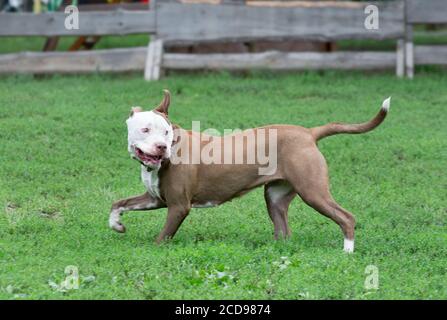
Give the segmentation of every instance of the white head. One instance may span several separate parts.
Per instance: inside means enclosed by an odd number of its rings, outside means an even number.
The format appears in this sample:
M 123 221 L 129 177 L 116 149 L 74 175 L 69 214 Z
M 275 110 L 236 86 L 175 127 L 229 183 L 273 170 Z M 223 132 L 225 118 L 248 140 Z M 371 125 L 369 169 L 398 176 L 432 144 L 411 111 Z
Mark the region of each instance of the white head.
M 158 107 L 151 111 L 144 111 L 139 107 L 133 107 L 130 116 L 126 121 L 128 129 L 128 150 L 132 158 L 137 160 L 149 169 L 159 169 L 161 165 L 162 160 L 167 159 L 171 156 L 171 150 L 174 134 L 172 125 L 168 119 L 168 110 L 170 102 L 170 95 L 169 91 L 165 90 L 163 100 Z

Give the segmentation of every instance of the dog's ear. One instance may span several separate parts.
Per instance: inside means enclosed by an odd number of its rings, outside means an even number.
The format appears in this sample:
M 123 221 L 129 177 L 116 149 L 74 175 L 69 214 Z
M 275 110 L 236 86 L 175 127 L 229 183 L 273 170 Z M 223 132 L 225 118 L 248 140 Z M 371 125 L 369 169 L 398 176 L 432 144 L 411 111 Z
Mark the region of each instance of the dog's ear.
M 164 97 L 159 106 L 154 109 L 156 111 L 165 114 L 167 117 L 168 113 L 168 109 L 170 104 L 170 93 L 169 91 L 165 89 L 164 92 Z
M 133 113 L 141 112 L 144 110 L 140 107 L 132 107 L 131 109 L 130 116 L 131 117 L 135 114 Z

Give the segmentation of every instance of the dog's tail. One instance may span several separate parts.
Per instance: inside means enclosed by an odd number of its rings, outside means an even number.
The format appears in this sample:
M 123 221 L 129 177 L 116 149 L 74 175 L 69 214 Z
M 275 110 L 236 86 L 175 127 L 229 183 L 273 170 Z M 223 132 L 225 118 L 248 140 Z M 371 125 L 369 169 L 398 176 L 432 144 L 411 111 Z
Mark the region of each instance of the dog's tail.
M 331 123 L 322 126 L 311 128 L 311 132 L 314 137 L 316 141 L 329 136 L 342 133 L 354 134 L 358 134 L 368 132 L 372 130 L 381 124 L 385 119 L 390 107 L 390 103 L 391 97 L 390 97 L 384 101 L 381 108 L 378 114 L 374 118 L 367 122 L 359 124 L 353 124 Z

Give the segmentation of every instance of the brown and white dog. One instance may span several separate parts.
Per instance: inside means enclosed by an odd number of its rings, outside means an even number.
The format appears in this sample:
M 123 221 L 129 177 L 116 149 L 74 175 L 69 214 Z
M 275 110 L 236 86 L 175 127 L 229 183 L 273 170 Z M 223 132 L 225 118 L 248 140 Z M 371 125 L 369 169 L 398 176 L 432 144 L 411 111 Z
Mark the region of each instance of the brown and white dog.
M 317 145 L 318 140 L 336 134 L 343 133 L 358 134 L 370 131 L 383 122 L 390 107 L 390 98 L 385 100 L 378 114 L 370 121 L 360 124 L 348 124 L 332 123 L 310 129 L 292 125 L 274 125 L 252 129 L 229 135 L 211 137 L 199 132 L 187 131 L 171 123 L 168 117 L 168 110 L 170 103 L 170 94 L 166 89 L 164 99 L 158 107 L 151 111 L 144 111 L 139 107 L 134 107 L 127 122 L 128 132 L 128 150 L 132 157 L 141 163 L 141 176 L 147 190 L 144 194 L 115 202 L 112 207 L 109 220 L 110 227 L 117 232 L 125 232 L 125 228 L 119 219 L 124 212 L 135 210 L 148 210 L 168 207 L 166 224 L 157 239 L 157 243 L 174 236 L 179 227 L 188 214 L 191 208 L 217 206 L 260 186 L 264 186 L 264 195 L 269 215 L 274 225 L 275 238 L 288 237 L 290 233 L 288 222 L 288 207 L 297 194 L 304 202 L 339 225 L 344 233 L 344 250 L 352 253 L 354 249 L 354 234 L 355 220 L 352 214 L 337 204 L 330 194 L 327 164 Z M 249 163 L 235 161 L 238 156 L 236 150 L 240 150 L 242 158 L 249 158 L 249 151 L 270 150 L 275 143 L 275 169 L 268 174 L 259 174 L 262 163 L 257 159 Z M 213 140 L 213 155 L 228 161 L 205 162 L 179 162 L 173 160 L 175 154 L 200 153 L 209 147 L 210 140 Z M 269 139 L 260 139 L 257 134 L 265 130 Z M 224 146 L 229 142 L 230 148 Z M 194 151 L 194 145 L 199 146 Z

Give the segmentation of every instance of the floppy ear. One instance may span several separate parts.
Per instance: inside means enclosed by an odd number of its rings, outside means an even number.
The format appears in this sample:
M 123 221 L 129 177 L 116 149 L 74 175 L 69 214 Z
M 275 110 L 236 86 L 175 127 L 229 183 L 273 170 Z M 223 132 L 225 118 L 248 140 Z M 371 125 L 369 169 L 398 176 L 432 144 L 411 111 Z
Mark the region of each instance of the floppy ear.
M 167 117 L 168 113 L 168 109 L 170 104 L 170 93 L 169 91 L 165 89 L 164 92 L 164 97 L 163 99 L 157 108 L 153 109 L 156 111 L 165 114 Z
M 141 112 L 143 111 L 141 107 L 132 107 L 131 110 L 130 117 L 131 117 L 135 114 L 133 113 Z

